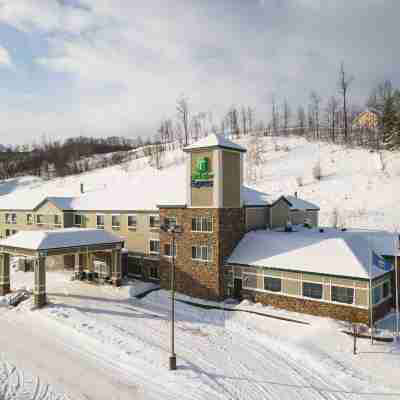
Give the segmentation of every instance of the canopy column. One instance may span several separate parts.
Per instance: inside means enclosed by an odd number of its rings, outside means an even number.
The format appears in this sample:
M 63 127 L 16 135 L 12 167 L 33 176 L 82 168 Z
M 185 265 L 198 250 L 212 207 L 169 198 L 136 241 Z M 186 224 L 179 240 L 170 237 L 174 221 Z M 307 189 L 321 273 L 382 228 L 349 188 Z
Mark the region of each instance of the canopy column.
M 78 252 L 74 254 L 74 268 L 75 276 L 76 276 L 80 277 L 83 272 L 83 265 L 81 265 L 80 260 L 80 255 Z
M 111 257 L 111 279 L 112 283 L 116 286 L 120 286 L 121 285 L 122 275 L 122 262 L 121 257 L 122 259 L 121 250 L 119 249 L 115 250 L 112 250 Z
M 40 255 L 35 262 L 34 273 L 34 302 L 35 306 L 39 307 L 43 307 L 47 303 L 46 294 L 46 270 L 45 265 L 46 257 Z
M 9 293 L 10 293 L 10 257 L 8 253 L 0 253 L 0 296 L 3 296 Z

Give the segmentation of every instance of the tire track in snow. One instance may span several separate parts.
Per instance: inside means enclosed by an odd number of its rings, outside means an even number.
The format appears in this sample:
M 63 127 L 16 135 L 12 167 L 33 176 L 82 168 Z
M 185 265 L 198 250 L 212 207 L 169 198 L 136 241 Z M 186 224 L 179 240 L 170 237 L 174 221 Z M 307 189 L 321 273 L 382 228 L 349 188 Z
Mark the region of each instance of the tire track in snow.
M 34 377 L 27 372 L 19 369 L 6 360 L 4 354 L 0 354 L 0 399 L 5 400 L 71 400 L 69 397 L 56 391 L 46 383 L 41 382 L 40 377 Z

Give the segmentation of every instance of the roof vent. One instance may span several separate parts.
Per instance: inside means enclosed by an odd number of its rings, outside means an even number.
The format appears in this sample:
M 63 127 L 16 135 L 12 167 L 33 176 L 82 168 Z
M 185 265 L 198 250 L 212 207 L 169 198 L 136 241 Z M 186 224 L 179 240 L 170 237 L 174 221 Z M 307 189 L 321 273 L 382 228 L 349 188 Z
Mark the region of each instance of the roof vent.
M 82 183 L 80 183 L 80 193 L 83 194 L 84 192 L 84 184 Z

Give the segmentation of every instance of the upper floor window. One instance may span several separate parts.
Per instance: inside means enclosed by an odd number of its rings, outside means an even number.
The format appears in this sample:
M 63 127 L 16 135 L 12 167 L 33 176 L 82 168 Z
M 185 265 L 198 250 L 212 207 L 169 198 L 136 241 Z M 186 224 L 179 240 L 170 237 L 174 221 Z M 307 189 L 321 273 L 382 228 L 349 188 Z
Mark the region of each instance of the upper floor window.
M 135 215 L 128 215 L 128 229 L 135 230 L 137 226 L 137 216 Z
M 206 261 L 211 261 L 212 259 L 212 247 L 210 246 L 192 246 L 192 258 L 193 260 Z
M 120 229 L 120 215 L 112 215 L 112 228 L 115 229 Z
M 44 220 L 43 215 L 39 214 L 37 214 L 36 217 L 36 224 L 40 225 L 44 223 Z
M 17 215 L 14 213 L 7 213 L 6 215 L 5 213 L 5 218 L 6 224 L 16 224 L 17 222 Z
M 54 216 L 54 225 L 56 226 L 60 226 L 62 225 L 61 220 L 61 219 L 60 215 L 56 214 Z
M 151 215 L 149 218 L 149 224 L 150 228 L 159 228 L 160 224 L 160 217 L 157 215 Z
M 27 214 L 26 217 L 26 224 L 28 225 L 32 225 L 33 223 L 33 215 L 31 214 Z
M 165 256 L 170 257 L 176 257 L 177 251 L 177 247 L 175 242 L 173 247 L 172 244 L 173 243 L 165 243 L 164 246 L 164 252 Z
M 98 229 L 104 229 L 104 215 L 96 215 L 96 225 Z
M 212 218 L 208 216 L 197 216 L 193 218 L 192 219 L 192 231 L 199 232 L 212 232 Z
M 160 241 L 156 239 L 150 239 L 149 244 L 149 250 L 150 254 L 159 254 L 160 252 Z

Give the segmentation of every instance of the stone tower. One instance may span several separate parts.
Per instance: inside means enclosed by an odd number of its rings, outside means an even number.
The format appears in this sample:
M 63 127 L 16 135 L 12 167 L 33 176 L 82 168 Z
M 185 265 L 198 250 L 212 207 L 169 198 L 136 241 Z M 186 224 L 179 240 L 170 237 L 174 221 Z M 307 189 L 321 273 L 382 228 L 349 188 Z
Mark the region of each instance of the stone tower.
M 223 299 L 224 295 L 223 263 L 245 232 L 244 210 L 242 206 L 243 154 L 246 150 L 237 144 L 219 135 L 213 134 L 183 149 L 187 154 L 186 179 L 186 206 L 181 205 L 164 207 L 160 205 L 161 224 L 171 218 L 176 218 L 176 223 L 183 228 L 183 232 L 176 237 L 176 287 L 178 291 L 191 296 L 215 300 Z M 160 276 L 162 286 L 168 288 L 170 282 L 171 258 L 166 255 L 171 238 L 169 233 L 160 232 Z

